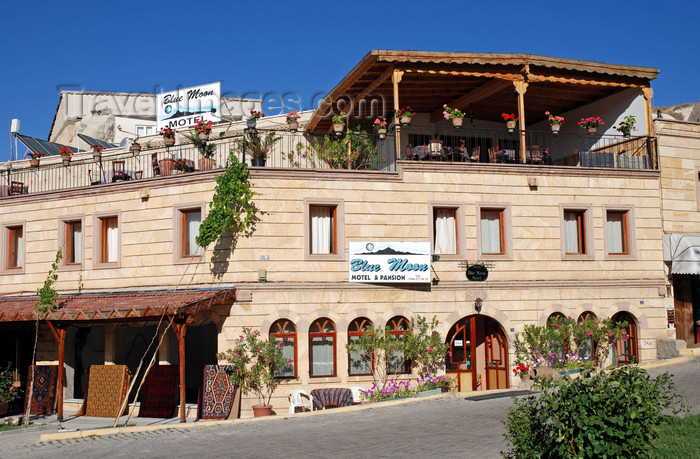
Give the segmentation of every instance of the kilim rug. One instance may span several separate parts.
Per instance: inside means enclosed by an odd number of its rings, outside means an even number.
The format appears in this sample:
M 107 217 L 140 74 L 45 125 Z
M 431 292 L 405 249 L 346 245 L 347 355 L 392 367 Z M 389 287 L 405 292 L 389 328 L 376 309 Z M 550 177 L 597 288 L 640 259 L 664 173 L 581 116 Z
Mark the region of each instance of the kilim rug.
M 173 416 L 178 402 L 179 374 L 179 365 L 155 365 L 149 371 L 144 383 L 140 400 L 139 417 L 169 418 Z
M 230 382 L 226 370 L 233 367 L 229 365 L 205 365 L 204 372 L 204 379 L 200 399 L 199 409 L 198 410 L 200 419 L 226 419 L 229 415 L 231 411 L 235 397 L 235 388 Z
M 31 414 L 53 414 L 55 411 L 55 405 L 56 387 L 58 372 L 58 365 L 39 365 L 35 366 L 31 365 L 28 372 L 28 379 L 27 388 L 29 388 L 33 381 L 33 387 L 30 410 Z M 26 396 L 25 398 L 25 408 L 27 405 Z
M 77 415 L 82 415 L 96 417 L 116 417 L 122 414 L 120 411 L 121 405 L 127 394 L 130 376 L 131 375 L 126 365 L 92 365 L 89 370 L 88 387 L 83 405 Z

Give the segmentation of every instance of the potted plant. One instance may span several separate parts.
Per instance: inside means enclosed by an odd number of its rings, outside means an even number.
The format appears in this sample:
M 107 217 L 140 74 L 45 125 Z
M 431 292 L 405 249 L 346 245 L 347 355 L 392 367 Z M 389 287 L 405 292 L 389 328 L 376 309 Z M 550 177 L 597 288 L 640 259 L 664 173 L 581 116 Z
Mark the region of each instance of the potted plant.
M 395 111 L 395 115 L 397 119 L 399 119 L 401 125 L 407 126 L 411 122 L 412 118 L 416 113 L 411 111 L 411 106 L 406 106 L 405 108 L 401 108 Z
M 93 153 L 93 159 L 96 161 L 100 161 L 102 153 L 102 152 L 105 148 L 104 146 L 100 145 L 91 145 L 92 155 Z
M 205 122 L 202 120 L 195 120 L 195 131 L 197 134 L 199 139 L 203 142 L 209 141 L 208 140 L 212 130 L 212 121 Z
M 290 131 L 295 132 L 298 130 L 299 123 L 298 122 L 300 116 L 298 112 L 298 111 L 295 110 L 286 115 L 286 122 Z
M 249 117 L 247 121 L 247 127 L 250 129 L 255 129 L 256 127 L 257 120 L 265 116 L 261 111 L 251 111 Z
M 13 373 L 10 369 L 10 365 L 9 361 L 7 367 L 4 369 L 0 369 L 0 415 L 7 414 L 9 403 L 17 399 L 20 395 L 20 391 L 14 383 Z
M 161 128 L 160 135 L 163 137 L 164 143 L 166 147 L 170 147 L 174 145 L 175 143 L 175 135 L 178 131 L 175 130 L 169 127 L 163 127 L 165 128 Z
M 268 415 L 272 414 L 272 407 L 269 402 L 271 397 L 281 380 L 274 376 L 286 370 L 290 365 L 282 352 L 283 343 L 262 339 L 259 331 L 244 328 L 241 336 L 233 343 L 233 347 L 218 355 L 219 360 L 223 360 L 227 364 L 231 366 L 229 376 L 231 383 L 239 388 L 242 394 L 252 392 L 257 396 L 258 404 L 253 406 L 255 417 Z
M 416 396 L 421 397 L 435 395 L 449 391 L 454 385 L 453 379 L 446 375 L 442 375 L 437 377 L 430 373 L 423 378 L 417 378 Z
M 604 125 L 603 120 L 599 117 L 589 117 L 587 118 L 582 118 L 578 123 L 579 126 L 584 129 L 587 129 L 589 134 L 593 134 L 597 132 L 597 127 Z
M 138 141 L 138 137 L 139 139 L 138 135 L 132 142 L 131 147 L 133 154 L 139 154 L 141 151 L 141 145 Z
M 506 122 L 506 126 L 509 133 L 513 132 L 516 126 L 516 122 L 519 118 L 514 114 L 502 113 L 502 117 Z
M 39 152 L 31 152 L 27 155 L 30 157 L 30 166 L 34 168 L 39 168 L 40 158 L 44 156 L 43 153 Z
M 623 134 L 624 137 L 630 137 L 631 131 L 636 129 L 635 125 L 636 123 L 636 119 L 633 115 L 629 115 L 624 117 L 624 118 L 615 129 Z
M 333 127 L 335 132 L 338 133 L 342 132 L 344 128 L 345 122 L 345 118 L 348 114 L 344 111 L 340 111 L 342 112 L 338 115 L 334 115 L 332 118 Z
M 383 117 L 379 117 L 374 120 L 373 126 L 377 133 L 379 137 L 379 139 L 385 139 L 386 137 L 387 132 L 388 124 L 385 118 Z
M 60 156 L 62 157 L 63 165 L 65 166 L 69 166 L 73 155 L 73 151 L 68 147 L 66 146 L 62 146 L 59 151 L 60 151 Z
M 443 115 L 445 119 L 451 119 L 455 128 L 458 128 L 462 126 L 464 116 L 464 113 L 457 109 L 454 109 L 444 104 L 443 107 L 444 108 Z
M 281 138 L 274 133 L 276 132 L 270 132 L 263 136 L 256 130 L 250 130 L 245 133 L 243 140 L 239 141 L 238 148 L 243 149 L 250 154 L 252 158 L 251 163 L 252 166 L 257 166 L 264 167 L 266 162 L 267 155 L 274 146 Z
M 182 158 L 178 158 L 174 160 L 174 166 L 175 170 L 179 173 L 183 173 L 188 172 L 189 169 L 187 159 Z
M 564 120 L 564 118 L 563 117 L 554 115 L 552 114 L 548 111 L 546 111 L 545 114 L 548 118 L 549 123 L 553 134 L 557 135 Z
M 201 138 L 201 132 L 198 133 L 184 134 L 187 139 L 191 141 L 202 157 L 198 161 L 199 170 L 210 170 L 214 168 L 215 162 L 214 157 L 216 153 L 216 145 L 213 143 L 209 143 Z

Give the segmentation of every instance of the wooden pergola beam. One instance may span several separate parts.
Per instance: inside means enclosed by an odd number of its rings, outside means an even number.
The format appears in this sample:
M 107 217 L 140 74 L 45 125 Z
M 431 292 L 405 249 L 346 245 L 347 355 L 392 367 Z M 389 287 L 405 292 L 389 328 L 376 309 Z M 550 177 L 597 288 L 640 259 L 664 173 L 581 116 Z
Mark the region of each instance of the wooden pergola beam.
M 505 80 L 493 79 L 483 84 L 477 88 L 447 103 L 449 107 L 461 110 L 469 106 L 469 104 L 477 102 L 487 98 L 494 94 L 495 94 L 508 87 L 512 86 L 512 82 L 509 80 Z M 443 110 L 442 107 L 432 112 L 430 118 L 432 123 L 438 122 L 443 116 Z

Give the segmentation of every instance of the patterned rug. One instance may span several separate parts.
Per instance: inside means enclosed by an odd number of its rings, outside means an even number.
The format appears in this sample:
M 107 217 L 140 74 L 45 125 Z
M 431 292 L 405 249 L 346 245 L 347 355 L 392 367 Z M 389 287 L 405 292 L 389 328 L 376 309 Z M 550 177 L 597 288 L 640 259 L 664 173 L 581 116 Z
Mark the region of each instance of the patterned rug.
M 173 416 L 178 403 L 179 373 L 179 365 L 155 365 L 150 370 L 144 382 L 140 399 L 139 417 L 169 418 Z
M 231 385 L 226 370 L 232 366 L 227 365 L 205 365 L 204 372 L 204 381 L 198 410 L 200 419 L 226 419 L 231 412 L 235 396 L 236 389 Z
M 82 415 L 96 417 L 110 417 L 114 418 L 122 414 L 120 411 L 121 405 L 127 394 L 130 377 L 130 373 L 126 365 L 91 365 L 89 372 L 88 387 L 84 402 L 80 410 L 76 415 Z
M 33 381 L 33 387 L 30 411 L 31 414 L 53 414 L 55 411 L 55 405 L 56 387 L 58 372 L 58 365 L 38 365 L 36 366 L 29 366 L 27 388 L 29 388 Z M 26 395 L 24 406 L 27 407 Z

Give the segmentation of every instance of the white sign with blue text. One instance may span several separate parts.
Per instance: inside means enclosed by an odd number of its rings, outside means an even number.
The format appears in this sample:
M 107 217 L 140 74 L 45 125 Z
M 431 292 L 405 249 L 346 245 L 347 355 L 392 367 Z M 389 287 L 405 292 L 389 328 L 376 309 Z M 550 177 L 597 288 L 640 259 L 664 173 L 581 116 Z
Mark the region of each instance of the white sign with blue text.
M 211 121 L 215 123 L 220 122 L 221 110 L 221 98 L 220 81 L 199 86 L 179 89 L 170 92 L 157 94 L 157 130 L 167 127 L 174 129 L 184 129 L 195 126 L 197 121 Z
M 431 283 L 430 266 L 430 242 L 354 242 L 350 241 L 349 246 L 349 267 L 348 278 L 349 282 L 376 283 Z

